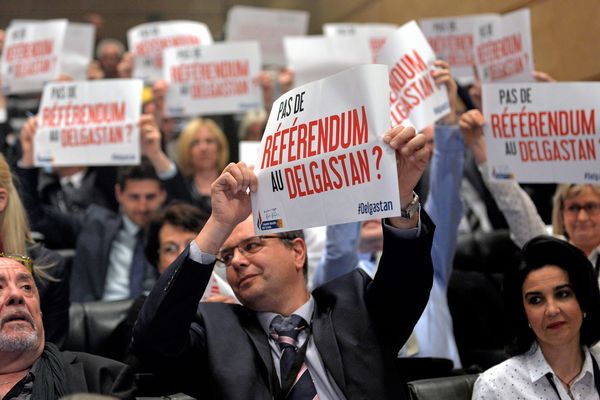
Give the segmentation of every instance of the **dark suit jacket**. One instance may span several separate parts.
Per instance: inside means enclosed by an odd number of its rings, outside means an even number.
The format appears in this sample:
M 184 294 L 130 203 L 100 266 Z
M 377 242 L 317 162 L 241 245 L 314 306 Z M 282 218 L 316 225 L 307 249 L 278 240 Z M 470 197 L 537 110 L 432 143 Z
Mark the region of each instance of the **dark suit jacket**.
M 315 300 L 315 312 L 312 325 L 314 340 L 325 366 L 348 399 L 406 399 L 404 385 L 395 365 L 398 351 L 410 335 L 427 302 L 432 283 L 431 245 L 434 227 L 425 212 L 421 211 L 424 233 L 420 238 L 408 240 L 400 239 L 388 228 L 384 226 L 384 249 L 376 276 L 372 281 L 362 270 L 357 269 L 316 289 L 312 294 Z M 201 398 L 228 399 L 271 399 L 279 388 L 266 335 L 260 326 L 254 312 L 242 306 L 214 303 L 197 304 L 210 277 L 212 267 L 197 264 L 188 257 L 189 248 L 162 275 L 143 307 L 134 330 L 133 350 L 139 358 L 181 382 L 180 390 Z
M 120 214 L 99 206 L 91 205 L 83 214 L 66 214 L 41 205 L 36 190 L 37 169 L 29 169 L 17 168 L 18 175 L 21 181 L 21 193 L 24 205 L 30 218 L 32 230 L 39 231 L 47 237 L 53 237 L 53 241 L 61 248 L 75 248 L 75 254 L 70 277 L 71 300 L 78 302 L 97 301 L 102 299 L 109 262 L 111 248 L 121 226 L 122 218 Z M 157 273 L 148 263 L 147 278 L 144 287 L 151 288 Z

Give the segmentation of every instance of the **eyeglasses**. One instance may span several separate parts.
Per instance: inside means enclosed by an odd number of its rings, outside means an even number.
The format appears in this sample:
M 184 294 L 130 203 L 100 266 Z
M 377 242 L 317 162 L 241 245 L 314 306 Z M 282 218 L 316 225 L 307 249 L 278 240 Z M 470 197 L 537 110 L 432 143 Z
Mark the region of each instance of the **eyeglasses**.
M 0 252 L 0 258 L 8 258 L 16 261 L 27 268 L 32 275 L 33 273 L 33 261 L 30 257 L 17 254 L 12 254 L 8 253 Z
M 585 210 L 587 214 L 592 215 L 596 215 L 600 213 L 600 203 L 594 202 L 590 202 L 582 205 L 578 204 L 573 204 L 567 207 L 564 207 L 563 210 L 568 213 L 574 215 L 578 215 L 581 210 Z
M 258 252 L 266 245 L 263 241 L 266 239 L 271 239 L 290 240 L 290 239 L 275 235 L 265 235 L 263 236 L 258 236 L 249 238 L 242 241 L 235 246 L 220 250 L 217 254 L 217 261 L 223 266 L 227 267 L 231 266 L 235 249 L 238 249 L 239 252 L 246 257 L 251 257 L 251 255 Z
M 179 255 L 183 250 L 183 249 L 179 244 L 171 242 L 169 242 L 160 247 L 158 251 L 160 254 L 169 255 Z M 191 241 L 192 240 L 188 241 L 184 247 L 188 245 Z

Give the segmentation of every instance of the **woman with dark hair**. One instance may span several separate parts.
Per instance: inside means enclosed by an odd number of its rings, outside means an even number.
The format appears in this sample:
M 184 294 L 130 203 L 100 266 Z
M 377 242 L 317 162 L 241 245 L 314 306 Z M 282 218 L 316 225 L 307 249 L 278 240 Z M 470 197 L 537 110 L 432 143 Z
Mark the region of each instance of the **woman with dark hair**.
M 484 372 L 475 383 L 472 399 L 600 399 L 600 372 L 598 368 L 598 352 L 590 349 L 600 338 L 600 294 L 594 269 L 584 253 L 574 246 L 562 240 L 544 235 L 530 240 L 523 248 L 523 262 L 517 269 L 506 272 L 504 282 L 504 299 L 508 325 L 512 338 L 507 350 L 512 358 Z

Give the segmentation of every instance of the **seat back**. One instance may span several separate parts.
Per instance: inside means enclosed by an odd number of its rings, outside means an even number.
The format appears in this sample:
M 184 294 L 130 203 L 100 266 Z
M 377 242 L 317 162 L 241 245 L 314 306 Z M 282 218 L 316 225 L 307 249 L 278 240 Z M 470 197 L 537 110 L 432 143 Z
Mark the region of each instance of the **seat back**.
M 412 381 L 408 383 L 411 400 L 470 400 L 471 398 L 474 384 L 479 374 L 471 374 L 469 375 L 463 375 L 448 377 Z
M 69 311 L 70 319 L 69 335 L 65 346 L 65 350 L 85 352 L 102 356 L 109 357 L 111 353 L 109 343 L 111 336 L 115 330 L 126 318 L 129 310 L 134 300 L 128 299 L 126 300 L 103 302 L 104 301 L 79 303 L 76 302 L 72 303 Z

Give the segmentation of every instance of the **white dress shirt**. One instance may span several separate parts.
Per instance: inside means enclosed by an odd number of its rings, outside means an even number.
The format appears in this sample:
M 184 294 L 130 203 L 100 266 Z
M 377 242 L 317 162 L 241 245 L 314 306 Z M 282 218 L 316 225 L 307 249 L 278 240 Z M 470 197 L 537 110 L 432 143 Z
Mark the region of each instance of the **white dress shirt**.
M 590 350 L 586 347 L 583 348 L 585 356 L 583 367 L 580 373 L 573 382 L 569 393 L 546 361 L 540 347 L 535 343 L 527 353 L 513 357 L 493 367 L 481 374 L 475 383 L 472 400 L 484 400 L 504 399 L 508 400 L 521 399 L 559 400 L 556 392 L 550 384 L 547 374 L 552 376 L 561 399 L 566 400 L 572 399 L 581 400 L 599 400 L 600 398 L 594 383 L 592 356 L 598 361 L 599 355 L 595 349 Z

